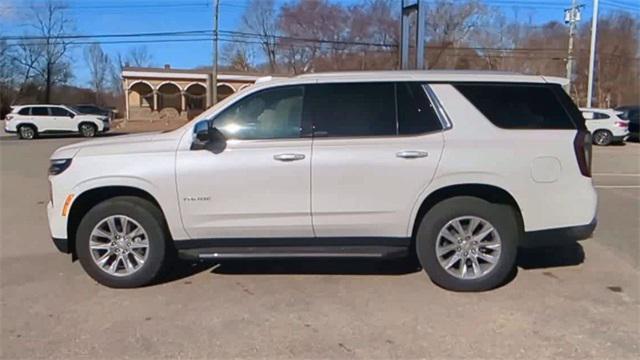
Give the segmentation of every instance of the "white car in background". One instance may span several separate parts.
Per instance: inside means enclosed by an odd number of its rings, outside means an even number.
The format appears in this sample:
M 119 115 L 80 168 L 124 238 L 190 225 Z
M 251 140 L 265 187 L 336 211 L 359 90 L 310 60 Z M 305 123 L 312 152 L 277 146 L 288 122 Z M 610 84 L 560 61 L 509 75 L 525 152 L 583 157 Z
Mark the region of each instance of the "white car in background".
M 82 114 L 70 107 L 62 105 L 22 105 L 13 107 L 11 112 L 6 116 L 5 132 L 10 133 L 17 133 L 19 138 L 30 140 L 36 138 L 39 134 L 48 133 L 78 133 L 85 137 L 94 137 L 97 133 L 107 131 L 111 128 L 110 119 L 106 116 L 86 114 Z
M 605 146 L 615 142 L 622 142 L 629 134 L 628 126 L 630 122 L 617 116 L 623 113 L 613 109 L 597 108 L 581 108 L 587 129 L 592 133 L 593 143 L 597 145 Z

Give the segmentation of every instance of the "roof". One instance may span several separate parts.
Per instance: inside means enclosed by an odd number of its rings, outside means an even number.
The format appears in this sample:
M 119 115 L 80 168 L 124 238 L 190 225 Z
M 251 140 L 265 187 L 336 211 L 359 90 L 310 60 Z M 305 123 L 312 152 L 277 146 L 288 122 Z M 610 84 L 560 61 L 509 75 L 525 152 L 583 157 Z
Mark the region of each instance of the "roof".
M 420 81 L 473 82 L 477 81 L 486 82 L 521 82 L 566 84 L 568 80 L 563 78 L 542 76 L 538 75 L 525 75 L 509 72 L 485 71 L 453 70 L 398 70 L 396 71 L 372 71 L 340 72 L 310 73 L 297 76 L 296 78 L 309 80 L 314 79 L 318 81 L 336 80 L 343 81 L 355 80 L 362 81 L 403 81 L 411 80 Z

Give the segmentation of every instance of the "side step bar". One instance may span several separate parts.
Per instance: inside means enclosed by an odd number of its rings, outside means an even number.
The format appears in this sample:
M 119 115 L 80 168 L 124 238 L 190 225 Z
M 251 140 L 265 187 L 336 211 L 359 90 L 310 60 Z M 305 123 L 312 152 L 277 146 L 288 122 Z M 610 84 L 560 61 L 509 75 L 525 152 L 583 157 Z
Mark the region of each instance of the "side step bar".
M 375 258 L 379 259 L 388 258 L 397 258 L 407 256 L 408 252 L 408 248 L 404 246 L 270 246 L 248 247 L 218 247 L 191 249 L 178 250 L 178 254 L 181 259 L 192 260 L 214 260 L 237 259 L 275 259 L 298 258 Z

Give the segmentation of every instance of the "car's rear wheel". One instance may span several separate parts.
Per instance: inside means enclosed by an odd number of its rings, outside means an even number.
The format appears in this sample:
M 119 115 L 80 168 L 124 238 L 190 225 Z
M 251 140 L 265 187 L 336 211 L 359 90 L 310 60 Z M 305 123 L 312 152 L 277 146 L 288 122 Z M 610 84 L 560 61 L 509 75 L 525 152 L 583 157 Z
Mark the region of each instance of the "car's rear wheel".
M 421 264 L 433 282 L 444 288 L 459 291 L 481 291 L 497 287 L 504 283 L 514 268 L 519 234 L 516 211 L 509 205 L 492 203 L 478 198 L 465 196 L 448 199 L 437 204 L 423 217 L 416 236 L 416 252 Z
M 37 130 L 34 126 L 28 125 L 23 125 L 18 128 L 18 134 L 20 139 L 29 140 L 31 140 L 37 137 Z
M 597 130 L 593 135 L 593 143 L 600 146 L 605 146 L 611 144 L 611 143 L 613 139 L 613 135 L 610 131 L 606 130 Z
M 104 285 L 117 288 L 127 288 L 143 286 L 152 283 L 160 274 L 166 262 L 168 238 L 165 225 L 161 211 L 153 204 L 146 200 L 135 197 L 122 196 L 110 199 L 99 204 L 87 212 L 79 225 L 76 237 L 76 252 L 81 263 L 86 272 L 94 279 Z
M 94 137 L 97 133 L 97 128 L 95 124 L 87 123 L 84 123 L 80 124 L 79 129 L 80 134 L 84 137 Z

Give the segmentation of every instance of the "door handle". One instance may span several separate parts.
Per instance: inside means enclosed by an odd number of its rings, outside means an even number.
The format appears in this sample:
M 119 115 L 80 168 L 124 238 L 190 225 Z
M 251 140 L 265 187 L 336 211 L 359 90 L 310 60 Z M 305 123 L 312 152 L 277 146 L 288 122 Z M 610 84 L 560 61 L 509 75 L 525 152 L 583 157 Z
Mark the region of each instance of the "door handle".
M 282 154 L 278 154 L 273 156 L 274 160 L 282 161 L 287 162 L 301 160 L 305 158 L 304 154 L 289 153 L 286 153 Z
M 407 150 L 399 152 L 395 155 L 400 158 L 412 159 L 419 158 L 427 157 L 429 152 L 423 151 Z

